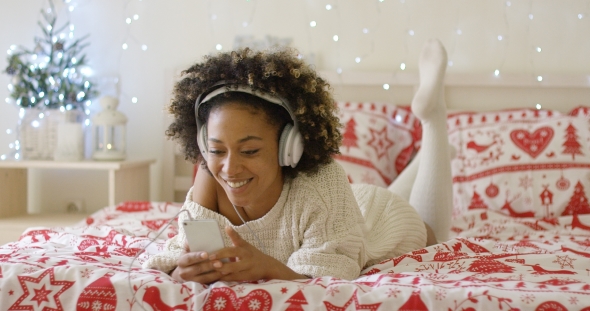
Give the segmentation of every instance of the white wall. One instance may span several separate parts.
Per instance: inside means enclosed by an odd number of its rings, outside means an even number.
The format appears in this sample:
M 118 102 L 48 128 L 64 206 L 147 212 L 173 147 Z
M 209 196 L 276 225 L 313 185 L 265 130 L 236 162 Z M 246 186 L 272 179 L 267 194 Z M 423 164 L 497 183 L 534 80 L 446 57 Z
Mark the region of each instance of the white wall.
M 121 81 L 120 110 L 128 116 L 128 158 L 155 158 L 161 161 L 152 167 L 151 200 L 171 200 L 162 178 L 165 117 L 164 108 L 169 98 L 171 76 L 214 50 L 219 43 L 225 51 L 231 49 L 236 35 L 250 35 L 261 41 L 266 35 L 293 39 L 292 45 L 308 58 L 312 55 L 317 68 L 323 70 L 400 72 L 400 63 L 405 62 L 407 72 L 416 72 L 418 55 L 424 41 L 431 37 L 438 37 L 447 48 L 450 62 L 449 73 L 492 73 L 497 68 L 503 73 L 537 76 L 545 74 L 590 75 L 590 3 L 586 0 L 512 0 L 386 0 L 382 1 L 253 0 L 247 1 L 225 0 L 175 0 L 171 1 L 153 0 L 69 0 L 75 10 L 68 14 L 64 0 L 55 0 L 56 6 L 61 9 L 64 20 L 69 16 L 76 29 L 76 36 L 90 34 L 90 45 L 86 52 L 97 77 L 118 75 Z M 86 196 L 88 209 L 96 209 L 104 205 L 105 195 L 93 190 L 106 188 L 101 176 L 55 172 L 33 172 L 34 183 L 43 189 L 34 204 L 52 210 L 61 210 L 66 199 L 78 196 Z M 41 34 L 36 24 L 40 17 L 39 10 L 47 7 L 47 0 L 3 0 L 0 4 L 0 52 L 14 44 L 33 47 L 33 36 Z M 15 129 L 18 109 L 12 104 L 5 104 L 3 99 L 9 96 L 7 87 L 9 76 L 0 74 L 0 155 L 10 153 L 9 144 L 16 139 L 15 135 L 6 133 L 6 129 Z M 80 181 L 67 186 L 67 193 L 59 193 L 66 187 L 52 181 L 66 176 Z M 124 21 L 135 14 L 140 17 L 129 25 Z M 6 57 L 0 59 L 0 68 L 5 69 Z M 130 47 L 126 50 L 120 48 L 125 41 Z M 317 21 L 317 27 L 310 27 L 310 21 Z M 334 35 L 339 35 L 339 42 L 331 40 Z M 131 103 L 132 97 L 138 97 L 138 103 Z M 332 4 L 332 10 L 326 10 L 326 4 Z M 542 47 L 542 53 L 535 52 L 536 47 Z M 148 47 L 146 51 L 141 50 L 143 43 Z M 355 57 L 361 57 L 360 63 L 355 62 Z

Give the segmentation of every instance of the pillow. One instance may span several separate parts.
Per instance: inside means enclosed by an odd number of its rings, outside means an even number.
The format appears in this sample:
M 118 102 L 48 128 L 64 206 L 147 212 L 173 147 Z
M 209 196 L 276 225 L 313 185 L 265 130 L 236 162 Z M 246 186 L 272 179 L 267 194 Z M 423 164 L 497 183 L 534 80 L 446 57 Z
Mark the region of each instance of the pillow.
M 457 149 L 457 155 L 452 161 L 453 191 L 454 208 L 453 213 L 455 217 L 470 209 L 485 209 L 494 210 L 515 217 L 535 217 L 539 218 L 590 213 L 590 206 L 588 202 L 590 191 L 590 136 L 588 114 L 581 108 L 567 115 L 551 110 L 517 109 L 483 113 L 462 113 L 452 114 L 448 116 L 449 141 Z
M 386 188 L 408 164 L 411 158 L 415 154 L 417 144 L 420 139 L 420 122 L 411 112 L 410 108 L 397 106 L 391 104 L 367 102 L 336 102 L 339 109 L 339 116 L 342 126 L 343 143 L 340 149 L 341 154 L 334 157 L 336 161 L 342 165 L 351 183 L 363 183 L 376 185 Z

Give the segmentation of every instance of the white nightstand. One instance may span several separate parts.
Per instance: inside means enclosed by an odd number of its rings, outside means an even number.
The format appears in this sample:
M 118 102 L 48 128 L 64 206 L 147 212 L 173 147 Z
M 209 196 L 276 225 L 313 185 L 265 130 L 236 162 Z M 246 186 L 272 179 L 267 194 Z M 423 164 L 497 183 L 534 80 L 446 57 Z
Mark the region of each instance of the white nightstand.
M 0 161 L 0 218 L 27 214 L 27 172 L 28 168 L 43 169 L 89 170 L 108 171 L 108 205 L 114 205 L 125 200 L 138 200 L 145 201 L 149 200 L 150 182 L 150 165 L 156 161 L 148 158 L 148 160 L 110 161 L 80 161 L 72 162 L 50 161 L 32 161 L 28 160 L 18 161 Z

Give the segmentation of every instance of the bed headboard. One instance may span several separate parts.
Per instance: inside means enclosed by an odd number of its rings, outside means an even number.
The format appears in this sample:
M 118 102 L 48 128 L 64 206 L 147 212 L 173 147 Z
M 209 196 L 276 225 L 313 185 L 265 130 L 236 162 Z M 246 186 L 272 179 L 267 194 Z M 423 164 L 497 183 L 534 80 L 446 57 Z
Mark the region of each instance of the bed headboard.
M 500 109 L 530 107 L 534 109 L 538 103 L 543 109 L 553 109 L 566 112 L 580 105 L 590 105 L 590 75 L 545 75 L 541 76 L 518 74 L 501 74 L 497 76 L 493 74 L 470 74 L 448 73 L 445 77 L 445 99 L 449 110 L 487 111 Z M 319 73 L 330 82 L 337 101 L 372 101 L 408 105 L 412 99 L 419 81 L 418 73 L 394 73 L 344 72 L 340 74 L 333 72 L 323 71 Z M 389 87 L 386 91 L 384 87 L 386 83 Z
M 447 73 L 445 80 L 445 99 L 449 111 L 487 111 L 514 108 L 534 108 L 538 105 L 544 109 L 552 109 L 566 112 L 578 106 L 590 106 L 590 75 L 544 75 L 540 78 L 535 75 L 513 74 L 471 74 Z M 401 72 L 395 73 L 373 72 L 344 72 L 340 74 L 332 71 L 320 71 L 320 75 L 329 81 L 333 89 L 335 100 L 342 101 L 377 102 L 404 105 L 410 105 L 419 81 L 418 73 Z M 166 140 L 162 156 L 163 182 L 162 198 L 166 201 L 183 202 L 192 183 L 193 165 L 186 161 L 172 141 Z M 180 75 L 180 70 L 172 69 L 167 72 L 166 92 L 170 95 L 174 83 Z M 164 114 L 164 129 L 170 122 L 170 117 Z M 389 89 L 383 88 L 386 83 Z

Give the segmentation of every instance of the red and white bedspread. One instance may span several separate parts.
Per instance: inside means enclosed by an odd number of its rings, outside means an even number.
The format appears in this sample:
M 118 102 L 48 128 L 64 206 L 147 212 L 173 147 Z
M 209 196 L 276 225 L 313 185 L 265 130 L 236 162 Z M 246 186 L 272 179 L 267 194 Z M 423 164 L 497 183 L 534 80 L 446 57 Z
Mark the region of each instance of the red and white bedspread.
M 86 310 L 90 311 L 109 310 L 416 310 L 590 310 L 590 215 L 568 216 L 550 219 L 513 218 L 489 211 L 474 210 L 452 222 L 454 239 L 388 260 L 365 270 L 363 275 L 354 281 L 325 277 L 308 280 L 285 281 L 273 280 L 250 283 L 216 283 L 209 287 L 196 283 L 178 283 L 159 271 L 141 269 L 141 264 L 147 256 L 161 250 L 166 239 L 177 232 L 175 221 L 154 243 L 149 243 L 179 210 L 180 205 L 149 202 L 129 202 L 116 207 L 107 207 L 74 226 L 65 228 L 30 228 L 22 234 L 20 240 L 0 246 L 0 310 Z

